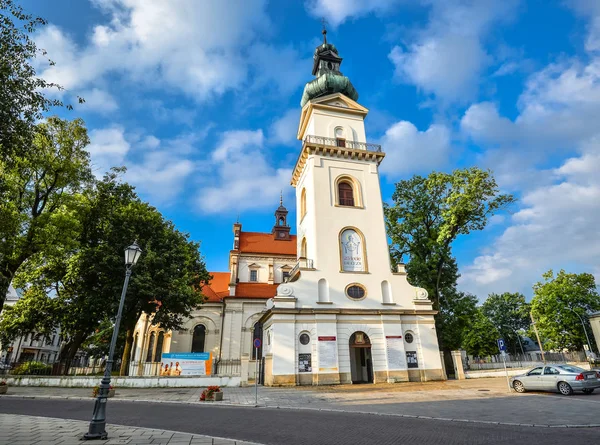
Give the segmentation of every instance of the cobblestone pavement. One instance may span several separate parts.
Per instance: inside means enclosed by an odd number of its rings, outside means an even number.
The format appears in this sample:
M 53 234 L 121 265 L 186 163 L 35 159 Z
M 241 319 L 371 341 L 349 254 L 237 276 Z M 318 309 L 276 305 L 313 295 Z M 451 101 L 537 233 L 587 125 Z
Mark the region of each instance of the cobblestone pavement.
M 75 420 L 8 414 L 1 414 L 0 419 L 0 445 L 81 445 L 82 434 L 87 431 L 88 422 Z M 257 443 L 246 442 L 206 436 L 155 429 L 113 425 L 107 425 L 109 440 L 98 440 L 91 443 L 95 444 L 112 445 L 121 444 L 140 445 L 258 445 Z
M 529 393 L 523 394 L 509 393 L 505 379 L 498 378 L 472 380 L 399 384 L 334 386 L 328 387 L 272 388 L 259 387 L 258 406 L 265 407 L 323 410 L 424 417 L 513 424 L 550 425 L 598 425 L 600 421 L 597 413 L 600 408 L 600 394 L 585 395 L 579 394 L 568 397 L 545 393 Z M 159 388 L 133 389 L 117 388 L 117 396 L 109 402 L 141 401 L 167 403 L 177 403 L 200 404 L 199 399 L 202 388 Z M 49 398 L 90 400 L 91 388 L 9 387 L 9 395 L 0 398 Z M 240 388 L 224 388 L 224 402 L 211 402 L 218 405 L 255 406 L 254 387 Z

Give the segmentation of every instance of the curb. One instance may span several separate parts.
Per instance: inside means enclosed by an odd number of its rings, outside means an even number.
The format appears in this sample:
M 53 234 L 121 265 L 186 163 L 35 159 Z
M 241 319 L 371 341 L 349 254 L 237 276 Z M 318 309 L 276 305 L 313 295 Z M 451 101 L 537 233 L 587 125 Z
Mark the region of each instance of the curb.
M 383 413 L 364 411 L 352 411 L 330 408 L 319 408 L 272 405 L 257 405 L 251 404 L 245 405 L 226 402 L 211 402 L 177 401 L 171 401 L 144 399 L 122 399 L 112 398 L 111 402 L 150 403 L 204 406 L 210 405 L 218 407 L 227 407 L 248 408 L 271 409 L 299 410 L 353 414 L 395 417 L 413 419 L 432 420 L 446 422 L 456 422 L 495 425 L 541 428 L 600 428 L 600 423 L 596 424 L 561 424 L 557 425 L 522 423 L 480 420 L 449 418 L 415 415 L 392 413 Z M 66 396 L 32 396 L 10 395 L 3 395 L 0 398 L 31 399 L 90 400 L 92 397 Z

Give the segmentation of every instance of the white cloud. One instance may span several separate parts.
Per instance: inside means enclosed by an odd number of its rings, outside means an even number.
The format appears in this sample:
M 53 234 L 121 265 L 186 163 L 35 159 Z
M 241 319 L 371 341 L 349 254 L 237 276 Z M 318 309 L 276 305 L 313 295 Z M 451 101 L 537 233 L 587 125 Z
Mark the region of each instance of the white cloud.
M 446 102 L 464 102 L 472 98 L 478 90 L 480 73 L 492 62 L 492 58 L 484 48 L 483 41 L 492 25 L 496 22 L 506 20 L 512 16 L 517 0 L 499 2 L 492 0 L 423 0 L 422 3 L 431 6 L 429 22 L 425 29 L 418 32 L 414 43 L 404 47 L 399 45 L 394 47 L 388 56 L 395 66 L 395 74 L 400 80 L 412 84 Z
M 297 142 L 297 136 L 300 114 L 298 109 L 290 109 L 281 117 L 272 123 L 269 130 L 269 143 L 274 144 L 291 145 Z
M 600 3 L 596 0 L 570 0 L 569 3 L 572 8 L 577 12 L 587 18 L 589 18 L 588 31 L 588 35 L 585 44 L 585 49 L 590 52 L 595 51 L 600 51 Z
M 450 130 L 443 125 L 433 124 L 425 131 L 419 131 L 411 122 L 401 121 L 392 125 L 386 132 L 381 141 L 383 151 L 387 154 L 380 167 L 381 172 L 393 178 L 397 177 L 405 173 L 428 172 L 433 169 L 443 167 L 447 162 L 450 150 Z
M 91 143 L 87 148 L 90 153 L 94 174 L 101 178 L 111 167 L 122 166 L 131 146 L 125 138 L 123 127 L 117 126 L 107 128 L 91 130 L 89 134 Z
M 211 155 L 212 167 L 216 175 L 209 178 L 206 185 L 200 189 L 197 204 L 203 212 L 211 214 L 224 213 L 233 213 L 245 210 L 255 211 L 273 207 L 277 202 L 281 190 L 289 189 L 289 183 L 291 176 L 291 169 L 273 168 L 268 161 L 268 155 L 264 150 L 265 138 L 262 130 L 250 131 L 240 131 L 228 131 L 222 135 L 220 142 Z
M 107 114 L 116 111 L 119 107 L 114 97 L 106 91 L 94 88 L 91 90 L 85 91 L 80 95 L 85 99 L 85 103 L 78 106 L 84 109 L 103 114 Z
M 259 35 L 268 31 L 270 23 L 265 10 L 267 0 L 224 0 L 219 2 L 187 0 L 174 0 L 169 2 L 140 0 L 95 0 L 95 4 L 103 9 L 110 19 L 94 27 L 87 42 L 79 46 L 58 27 L 51 25 L 44 28 L 36 40 L 57 63 L 53 66 L 41 66 L 40 75 L 49 81 L 54 81 L 71 90 L 89 87 L 91 83 L 110 73 L 122 74 L 130 81 L 141 87 L 154 88 L 158 85 L 186 93 L 197 100 L 204 100 L 227 91 L 238 89 L 249 82 L 250 70 L 256 69 L 251 78 L 259 82 L 266 75 L 252 66 L 252 56 L 258 57 L 281 52 L 284 56 L 284 65 L 278 67 L 286 76 L 267 78 L 266 82 L 273 80 L 284 93 L 297 86 L 298 78 L 288 75 L 297 65 L 297 54 L 292 48 L 271 48 L 260 43 Z
M 357 17 L 366 15 L 372 12 L 384 12 L 388 10 L 393 6 L 404 0 L 307 0 L 306 7 L 309 13 L 316 17 L 325 17 L 332 26 L 336 27 L 350 17 Z

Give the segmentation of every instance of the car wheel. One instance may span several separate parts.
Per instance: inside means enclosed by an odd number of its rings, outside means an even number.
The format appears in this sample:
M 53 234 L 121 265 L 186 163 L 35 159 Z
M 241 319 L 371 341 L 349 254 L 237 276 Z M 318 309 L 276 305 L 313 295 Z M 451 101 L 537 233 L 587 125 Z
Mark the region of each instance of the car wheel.
M 519 393 L 524 393 L 526 390 L 521 381 L 515 380 L 513 383 L 513 387 L 516 392 Z
M 566 396 L 571 395 L 573 394 L 573 390 L 571 386 L 568 383 L 564 382 L 559 382 L 558 385 L 558 389 L 561 394 Z
M 592 389 L 584 389 L 582 390 L 584 394 L 588 394 L 588 395 L 593 393 L 594 392 L 594 388 L 590 388 Z

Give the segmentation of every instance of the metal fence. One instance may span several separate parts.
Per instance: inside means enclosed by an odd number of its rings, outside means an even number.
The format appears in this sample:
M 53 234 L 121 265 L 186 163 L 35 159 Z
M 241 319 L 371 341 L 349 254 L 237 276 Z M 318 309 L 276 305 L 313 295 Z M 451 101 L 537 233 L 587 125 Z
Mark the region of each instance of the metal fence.
M 45 375 L 49 376 L 72 375 L 103 375 L 105 367 L 105 360 L 98 359 L 96 360 L 83 359 L 79 358 L 72 360 L 64 360 L 51 362 L 47 361 L 27 360 L 14 362 L 12 361 L 4 361 L 0 362 L 0 375 L 8 376 L 29 375 Z M 113 373 L 120 371 L 120 360 L 112 364 Z
M 504 363 L 502 355 L 496 355 L 483 357 L 463 356 L 463 365 L 466 370 L 482 370 L 503 369 Z M 531 352 L 523 354 L 506 354 L 505 359 L 507 368 L 528 368 L 543 365 L 544 361 L 541 352 Z M 544 353 L 545 361 L 547 363 L 587 362 L 585 351 L 578 351 L 576 352 L 570 352 L 558 353 L 548 352 Z

